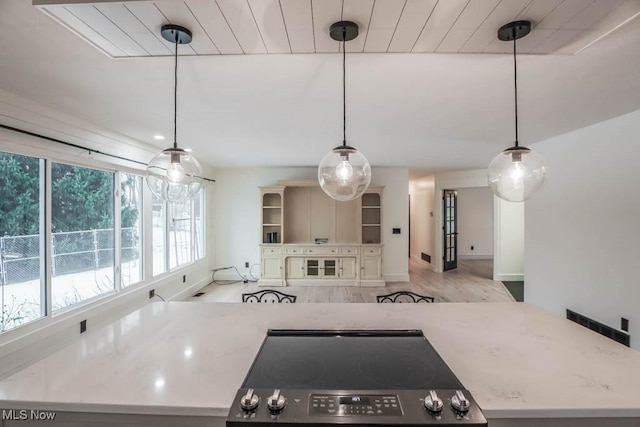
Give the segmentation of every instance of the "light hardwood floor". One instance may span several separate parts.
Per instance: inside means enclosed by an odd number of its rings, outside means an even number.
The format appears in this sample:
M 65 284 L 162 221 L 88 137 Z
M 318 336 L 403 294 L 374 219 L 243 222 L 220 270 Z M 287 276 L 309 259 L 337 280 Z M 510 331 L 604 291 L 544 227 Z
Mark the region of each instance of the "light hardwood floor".
M 436 302 L 508 302 L 514 300 L 503 284 L 492 280 L 492 260 L 464 260 L 458 261 L 458 269 L 442 273 L 435 273 L 423 263 L 409 260 L 410 283 L 398 282 L 388 283 L 386 287 L 370 288 L 350 287 L 314 286 L 293 286 L 273 288 L 289 294 L 297 296 L 297 302 L 322 302 L 341 303 L 345 302 L 364 303 L 376 303 L 376 296 L 402 290 L 412 291 L 422 295 L 434 296 Z M 187 301 L 226 302 L 242 302 L 241 294 L 253 292 L 267 288 L 259 287 L 254 283 L 237 283 L 233 284 L 211 284 L 200 290 L 205 294 L 199 297 L 189 297 Z

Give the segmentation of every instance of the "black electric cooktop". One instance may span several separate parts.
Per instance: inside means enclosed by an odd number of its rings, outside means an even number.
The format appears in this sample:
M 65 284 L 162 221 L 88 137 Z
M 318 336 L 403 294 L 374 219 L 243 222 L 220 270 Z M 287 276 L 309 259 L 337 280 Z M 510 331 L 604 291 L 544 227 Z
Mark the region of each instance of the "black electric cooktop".
M 356 427 L 368 426 L 383 427 L 400 426 L 446 425 L 487 426 L 486 422 L 478 405 L 428 341 L 420 330 L 269 330 L 265 339 L 241 387 L 236 394 L 226 421 L 226 427 L 254 427 L 247 424 L 258 424 L 262 427 L 307 427 L 332 427 L 338 424 Z
M 333 390 L 338 389 L 371 390 L 422 389 L 463 389 L 460 382 L 420 331 L 300 331 L 270 330 L 242 386 L 246 388 L 313 389 Z

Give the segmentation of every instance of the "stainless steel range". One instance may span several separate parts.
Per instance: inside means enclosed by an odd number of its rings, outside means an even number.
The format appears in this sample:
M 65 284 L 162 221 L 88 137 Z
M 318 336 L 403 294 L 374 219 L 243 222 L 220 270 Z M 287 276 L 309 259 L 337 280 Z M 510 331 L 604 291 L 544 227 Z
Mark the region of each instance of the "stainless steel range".
M 226 422 L 227 427 L 247 427 L 247 422 L 270 426 L 284 424 L 288 427 L 309 424 L 320 426 L 337 424 L 354 425 L 457 425 L 486 426 L 487 422 L 472 397 L 419 330 L 346 331 L 320 330 L 270 330 L 252 366 L 234 400 Z

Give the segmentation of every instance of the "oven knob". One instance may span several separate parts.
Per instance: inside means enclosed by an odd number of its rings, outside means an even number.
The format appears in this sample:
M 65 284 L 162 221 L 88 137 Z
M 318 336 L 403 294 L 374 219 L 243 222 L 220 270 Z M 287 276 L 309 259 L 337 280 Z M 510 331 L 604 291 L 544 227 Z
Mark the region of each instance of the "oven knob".
M 431 390 L 424 400 L 424 404 L 425 408 L 431 412 L 440 412 L 443 407 L 443 403 L 441 399 L 437 395 L 436 391 Z
M 470 407 L 470 403 L 468 399 L 464 395 L 459 389 L 451 399 L 451 406 L 456 410 L 460 412 L 467 412 Z
M 245 395 L 241 399 L 240 403 L 243 410 L 248 411 L 253 411 L 258 407 L 259 403 L 259 397 L 254 394 L 254 389 L 249 389 Z
M 267 401 L 267 405 L 270 410 L 275 412 L 279 411 L 283 409 L 285 405 L 285 398 L 281 394 L 279 389 L 275 389 L 273 395 L 270 396 Z

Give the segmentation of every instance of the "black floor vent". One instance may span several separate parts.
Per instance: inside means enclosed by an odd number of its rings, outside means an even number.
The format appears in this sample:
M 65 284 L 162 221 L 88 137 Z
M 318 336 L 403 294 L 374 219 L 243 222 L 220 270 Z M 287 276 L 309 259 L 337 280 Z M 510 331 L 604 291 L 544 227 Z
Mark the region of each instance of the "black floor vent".
M 421 253 L 421 257 L 423 261 L 424 260 L 430 263 L 431 261 L 431 256 L 427 254 L 423 253 Z
M 205 294 L 204 292 L 199 292 L 194 295 L 192 296 L 195 297 L 199 297 Z
M 600 323 L 582 315 L 567 309 L 566 312 L 567 319 L 586 327 L 598 333 L 622 344 L 628 347 L 630 346 L 630 335 Z

